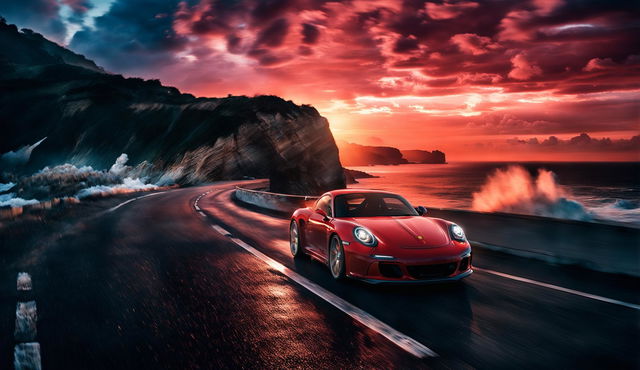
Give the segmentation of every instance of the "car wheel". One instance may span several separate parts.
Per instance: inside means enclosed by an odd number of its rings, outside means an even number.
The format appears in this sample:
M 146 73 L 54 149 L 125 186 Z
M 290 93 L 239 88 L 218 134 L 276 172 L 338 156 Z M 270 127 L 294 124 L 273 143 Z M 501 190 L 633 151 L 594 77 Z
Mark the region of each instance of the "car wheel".
M 345 262 L 344 249 L 342 243 L 338 237 L 334 235 L 331 239 L 329 247 L 329 255 L 328 262 L 330 271 L 333 278 L 337 280 L 342 280 L 345 276 Z
M 292 254 L 294 258 L 301 258 L 304 254 L 301 242 L 301 236 L 299 227 L 297 221 L 292 221 L 290 225 L 290 249 Z

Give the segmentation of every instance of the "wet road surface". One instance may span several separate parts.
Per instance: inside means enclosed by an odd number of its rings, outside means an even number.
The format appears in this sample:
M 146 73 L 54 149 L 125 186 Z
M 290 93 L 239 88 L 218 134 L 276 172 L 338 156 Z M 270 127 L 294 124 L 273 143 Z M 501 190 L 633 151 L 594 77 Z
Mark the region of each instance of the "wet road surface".
M 639 305 L 637 280 L 474 249 L 474 264 L 482 269 L 460 284 L 431 286 L 371 286 L 357 281 L 335 282 L 324 265 L 309 259 L 294 262 L 288 251 L 288 220 L 244 208 L 232 201 L 233 182 L 193 188 L 179 189 L 133 201 L 81 223 L 46 249 L 33 251 L 21 264 L 1 269 L 0 296 L 0 368 L 10 368 L 12 360 L 16 277 L 18 271 L 29 271 L 33 280 L 33 294 L 38 306 L 38 333 L 43 369 L 238 368 L 551 368 L 583 367 L 639 368 L 640 310 L 491 274 L 489 270 Z M 434 351 L 438 356 L 417 358 L 283 274 L 282 269 L 264 262 L 233 241 L 243 242 L 295 273 Z M 233 235 L 233 240 L 211 227 L 216 224 Z

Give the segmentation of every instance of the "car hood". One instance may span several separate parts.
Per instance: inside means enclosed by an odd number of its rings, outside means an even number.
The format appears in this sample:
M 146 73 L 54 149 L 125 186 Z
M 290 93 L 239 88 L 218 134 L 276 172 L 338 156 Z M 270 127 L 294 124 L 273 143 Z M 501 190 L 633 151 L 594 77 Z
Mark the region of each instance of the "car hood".
M 368 229 L 381 241 L 388 246 L 404 248 L 432 248 L 441 247 L 449 244 L 450 240 L 448 230 L 435 220 L 426 217 L 418 216 L 403 216 L 401 217 L 382 217 L 360 218 L 353 218 L 352 221 Z

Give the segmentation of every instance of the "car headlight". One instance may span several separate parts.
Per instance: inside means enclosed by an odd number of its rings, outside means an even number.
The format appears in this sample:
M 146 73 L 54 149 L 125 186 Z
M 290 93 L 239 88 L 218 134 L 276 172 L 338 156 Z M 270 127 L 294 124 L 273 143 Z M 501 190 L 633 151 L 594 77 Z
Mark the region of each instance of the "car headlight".
M 462 242 L 466 241 L 466 237 L 464 232 L 462 228 L 458 225 L 453 223 L 450 227 L 450 232 L 451 236 L 454 240 Z
M 373 247 L 377 246 L 377 241 L 375 237 L 370 231 L 363 227 L 359 226 L 354 228 L 353 233 L 355 238 L 361 243 L 366 246 Z

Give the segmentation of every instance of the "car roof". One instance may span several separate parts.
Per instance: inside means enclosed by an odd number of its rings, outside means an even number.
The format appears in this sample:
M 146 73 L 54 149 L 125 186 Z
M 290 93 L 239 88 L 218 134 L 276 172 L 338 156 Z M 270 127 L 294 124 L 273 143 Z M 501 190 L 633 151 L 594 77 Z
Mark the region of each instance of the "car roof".
M 347 189 L 339 189 L 330 191 L 323 194 L 323 196 L 328 194 L 334 197 L 338 195 L 352 194 L 373 193 L 389 194 L 394 195 L 399 195 L 396 193 L 386 191 L 370 189 L 363 189 L 349 188 Z

